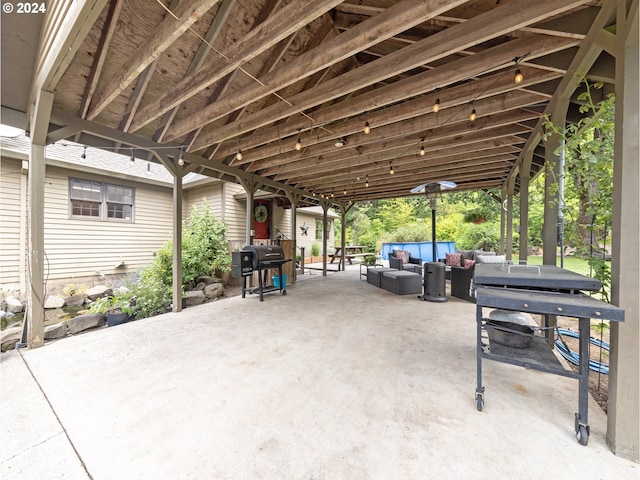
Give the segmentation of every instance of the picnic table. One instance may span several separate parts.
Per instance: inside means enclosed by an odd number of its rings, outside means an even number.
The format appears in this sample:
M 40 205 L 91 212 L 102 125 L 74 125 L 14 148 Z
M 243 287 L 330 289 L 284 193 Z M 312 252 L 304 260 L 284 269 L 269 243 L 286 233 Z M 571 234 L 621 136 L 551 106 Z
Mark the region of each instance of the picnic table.
M 369 256 L 374 255 L 376 253 L 366 252 L 366 246 L 358 245 L 355 246 L 351 245 L 349 246 L 345 246 L 345 258 L 351 266 L 353 258 L 363 258 Z M 329 263 L 333 264 L 336 258 L 338 259 L 340 265 L 342 254 L 342 246 L 336 246 L 334 253 L 328 255 L 331 259 Z

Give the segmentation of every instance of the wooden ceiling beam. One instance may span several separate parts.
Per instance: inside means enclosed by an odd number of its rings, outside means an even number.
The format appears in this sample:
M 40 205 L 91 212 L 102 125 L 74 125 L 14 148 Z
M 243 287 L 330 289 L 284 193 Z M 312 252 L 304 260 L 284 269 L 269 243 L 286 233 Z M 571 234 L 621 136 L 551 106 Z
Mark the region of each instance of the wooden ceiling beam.
M 96 94 L 89 110 L 87 118 L 93 120 L 117 97 L 159 56 L 168 48 L 188 29 L 219 0 L 184 0 L 177 8 L 174 14 L 168 15 L 151 35 L 122 66 L 118 71 Z
M 313 156 L 326 151 L 331 152 L 335 151 L 332 140 L 336 138 L 348 138 L 348 145 L 354 143 L 349 139 L 349 135 L 357 135 L 359 145 L 380 141 L 379 130 L 384 128 L 388 125 L 432 113 L 432 107 L 437 97 L 436 93 L 368 114 L 367 118 L 372 128 L 372 133 L 365 137 L 361 135 L 363 124 L 363 118 L 355 118 L 351 120 L 347 120 L 329 130 L 318 131 L 315 135 L 311 132 L 303 135 L 305 148 L 300 152 L 296 151 L 292 141 L 284 145 L 270 145 L 248 151 L 241 163 L 237 161 L 233 164 L 252 163 L 268 157 L 277 156 L 282 161 L 290 159 L 302 159 L 306 156 Z M 442 99 L 440 113 L 431 118 L 434 126 L 445 121 L 451 121 L 455 116 L 460 114 L 461 105 L 467 105 L 470 98 L 476 98 L 478 105 L 482 104 L 485 112 L 495 111 L 489 102 L 480 100 L 488 96 L 496 96 L 513 89 L 514 86 L 510 71 L 509 75 L 502 74 L 454 88 L 441 95 Z M 528 97 L 531 103 L 545 100 L 542 96 Z M 534 82 L 534 77 L 541 80 L 551 77 L 546 74 L 541 77 L 527 76 L 528 80 Z M 325 143 L 319 152 L 315 145 Z M 517 105 L 522 107 L 532 104 L 522 102 Z M 531 115 L 532 119 L 538 117 Z
M 548 38 L 550 37 L 535 37 L 527 40 L 523 39 L 513 40 L 470 57 L 459 59 L 428 72 L 424 72 L 384 87 L 374 89 L 340 103 L 321 108 L 312 113 L 317 123 L 322 125 L 367 111 L 372 112 L 386 105 L 397 103 L 423 93 L 434 92 L 436 88 L 467 79 L 482 72 L 490 71 L 489 65 L 503 65 L 513 60 L 514 52 L 521 53 L 531 52 L 527 58 L 531 58 L 567 48 L 576 44 L 575 40 Z M 281 139 L 295 134 L 297 128 L 308 129 L 308 120 L 298 115 L 277 126 L 260 129 L 242 140 L 244 150 Z M 230 145 L 222 145 L 214 160 L 221 160 L 234 152 Z M 442 90 L 443 97 L 447 91 Z
M 337 5 L 342 0 L 316 0 L 310 3 L 306 0 L 292 0 L 275 14 L 239 39 L 221 56 L 198 70 L 192 75 L 179 82 L 175 87 L 160 98 L 151 102 L 142 109 L 134 122 L 132 130 L 136 131 L 176 106 L 192 97 L 297 31 Z
M 457 168 L 467 169 L 471 171 L 476 167 L 481 170 L 492 164 L 511 165 L 517 157 L 511 154 L 502 154 L 498 155 L 489 155 L 475 159 L 463 158 L 457 158 L 446 160 L 433 159 L 418 161 L 413 157 L 398 158 L 392 161 L 381 162 L 366 168 L 356 171 L 345 169 L 343 173 L 336 172 L 336 174 L 323 177 L 307 178 L 295 183 L 300 184 L 311 184 L 316 188 L 340 188 L 345 185 L 353 182 L 356 177 L 364 177 L 368 175 L 370 181 L 383 177 L 389 176 L 389 167 L 392 163 L 395 172 L 394 177 L 399 174 L 404 175 L 411 175 L 424 174 L 426 169 L 431 173 L 441 171 L 453 172 Z
M 446 128 L 451 129 L 452 125 L 462 123 L 467 130 L 492 126 L 492 122 L 501 122 L 501 116 L 505 118 L 506 124 L 530 118 L 537 118 L 538 114 L 517 110 L 541 99 L 533 94 L 525 94 L 515 91 L 480 101 L 475 103 L 479 118 L 474 122 L 469 122 L 467 118 L 468 112 L 456 112 L 459 118 L 456 122 L 452 121 L 455 117 L 450 118 Z M 407 119 L 401 122 L 392 123 L 380 128 L 373 129 L 369 135 L 360 132 L 351 136 L 350 142 L 355 145 L 372 144 L 403 137 L 412 137 L 414 145 L 419 145 L 421 137 L 426 137 L 430 140 L 433 133 L 429 130 L 444 129 L 443 122 L 437 114 L 428 114 Z M 248 170 L 255 171 L 273 167 L 295 161 L 299 161 L 305 158 L 316 157 L 337 149 L 329 143 L 322 143 L 300 152 L 294 151 L 263 159 L 252 162 Z
M 210 123 L 232 112 L 249 104 L 345 59 L 374 44 L 398 34 L 411 26 L 416 25 L 448 8 L 447 3 L 460 4 L 466 0 L 457 0 L 450 2 L 442 2 L 438 0 L 402 0 L 395 5 L 375 16 L 368 19 L 344 33 L 326 41 L 320 47 L 308 51 L 289 62 L 286 66 L 260 78 L 260 84 L 256 83 L 253 87 L 237 93 L 226 100 L 209 105 L 200 111 L 174 124 L 167 135 L 167 140 L 171 141 L 204 124 Z
M 79 115 L 83 119 L 87 117 L 88 110 L 99 81 L 107 54 L 113 37 L 122 8 L 124 0 L 115 0 L 110 3 L 102 33 L 97 49 L 97 54 L 94 59 L 90 74 L 87 80 L 85 92 L 81 104 Z
M 211 50 L 211 47 L 222 30 L 232 9 L 235 5 L 237 0 L 223 0 L 217 11 L 215 16 L 204 37 L 204 41 L 201 42 L 196 53 L 183 77 L 183 79 L 191 75 L 202 66 Z M 162 142 L 167 129 L 175 117 L 178 110 L 176 107 L 165 113 L 157 128 L 153 138 L 156 141 Z
M 585 0 L 577 0 L 561 2 L 554 0 L 541 0 L 534 2 L 527 0 L 513 0 L 486 13 L 473 18 L 462 24 L 452 27 L 406 47 L 391 55 L 376 60 L 328 81 L 317 87 L 298 94 L 288 99 L 287 103 L 282 102 L 263 109 L 241 122 L 235 122 L 213 130 L 200 137 L 200 142 L 207 144 L 217 143 L 237 136 L 354 91 L 446 56 L 468 47 L 514 30 L 582 4 Z

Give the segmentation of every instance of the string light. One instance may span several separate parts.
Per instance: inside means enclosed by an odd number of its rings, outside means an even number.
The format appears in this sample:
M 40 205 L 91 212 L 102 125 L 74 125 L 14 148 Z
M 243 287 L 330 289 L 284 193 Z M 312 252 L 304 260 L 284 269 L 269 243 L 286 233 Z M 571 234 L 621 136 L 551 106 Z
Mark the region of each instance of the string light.
M 473 102 L 471 103 L 472 107 L 472 110 L 469 117 L 469 120 L 472 122 L 476 120 L 477 116 L 476 111 L 474 106 L 473 108 Z
M 432 108 L 433 112 L 436 113 L 440 110 L 440 104 L 439 91 L 440 90 L 436 89 L 436 94 L 438 95 L 436 99 Z
M 180 148 L 180 153 L 178 161 L 178 165 L 181 166 L 185 165 L 184 164 L 184 148 L 182 145 Z
M 347 189 L 345 188 L 343 192 L 344 195 L 347 195 Z
M 392 175 L 394 174 L 394 171 L 392 163 L 390 161 L 390 165 L 389 174 Z
M 517 84 L 523 83 L 524 77 L 521 71 L 518 67 L 518 64 L 521 59 L 525 57 L 523 56 L 521 57 L 515 57 L 513 61 L 514 61 L 516 68 L 515 74 L 514 77 L 514 82 Z
M 420 156 L 424 156 L 426 152 L 425 153 L 424 142 L 424 136 L 421 140 L 421 146 L 420 153 L 419 151 Z
M 365 135 L 369 134 L 371 130 L 370 125 L 367 118 L 367 112 L 365 112 L 365 122 L 363 130 L 363 132 Z
M 516 84 L 522 83 L 524 79 L 524 77 L 519 68 L 517 68 L 515 73 L 514 80 Z
M 83 153 L 81 155 L 81 159 L 86 159 L 86 152 L 87 148 L 85 145 L 83 148 Z
M 366 175 L 365 180 L 365 187 L 369 187 L 368 175 Z
M 131 148 L 130 163 L 131 166 L 134 166 L 135 162 L 135 160 L 133 148 Z
M 238 161 L 242 160 L 243 157 L 242 152 L 240 146 L 240 140 L 238 140 L 238 145 L 237 149 L 236 158 Z
M 297 140 L 295 145 L 295 149 L 298 151 L 300 151 L 302 147 L 301 142 L 300 131 L 302 130 L 299 128 L 297 129 L 298 133 Z

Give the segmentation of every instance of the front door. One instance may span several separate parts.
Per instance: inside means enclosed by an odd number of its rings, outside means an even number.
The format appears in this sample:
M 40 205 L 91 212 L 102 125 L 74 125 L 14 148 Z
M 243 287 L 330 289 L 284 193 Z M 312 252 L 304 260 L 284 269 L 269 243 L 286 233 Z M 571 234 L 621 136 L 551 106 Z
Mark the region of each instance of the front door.
M 268 200 L 254 200 L 254 209 L 253 213 L 254 217 L 254 223 L 255 239 L 270 239 L 271 207 L 271 202 Z

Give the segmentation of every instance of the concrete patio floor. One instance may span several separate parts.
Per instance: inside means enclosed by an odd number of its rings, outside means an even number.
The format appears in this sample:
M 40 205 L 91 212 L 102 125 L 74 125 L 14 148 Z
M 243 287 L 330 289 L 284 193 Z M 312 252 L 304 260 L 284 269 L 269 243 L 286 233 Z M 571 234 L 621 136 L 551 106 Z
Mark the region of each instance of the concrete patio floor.
M 590 401 L 591 436 L 587 447 L 578 445 L 573 430 L 578 381 L 495 362 L 483 361 L 486 407 L 479 413 L 474 404 L 476 373 L 474 305 L 454 298 L 445 303 L 422 302 L 412 295 L 399 297 L 365 283 L 355 265 L 344 272 L 308 276 L 289 288 L 285 296 L 270 292 L 261 304 L 256 295 L 232 298 L 61 340 L 34 350 L 12 351 L 1 355 L 2 391 L 2 426 L 0 470 L 1 479 L 327 479 L 532 478 L 631 479 L 640 476 L 638 465 L 614 456 L 605 444 L 606 416 L 594 401 Z

